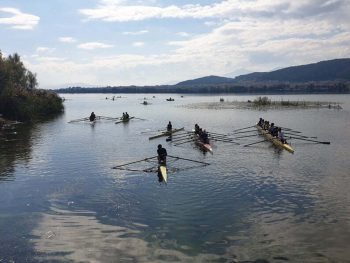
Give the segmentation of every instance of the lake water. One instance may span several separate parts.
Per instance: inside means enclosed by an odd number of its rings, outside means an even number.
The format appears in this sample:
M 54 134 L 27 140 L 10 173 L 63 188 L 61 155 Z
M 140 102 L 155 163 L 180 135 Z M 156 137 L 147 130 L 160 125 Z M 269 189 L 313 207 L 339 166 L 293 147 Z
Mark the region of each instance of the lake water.
M 198 96 L 166 94 L 158 95 L 128 94 L 114 100 L 106 100 L 111 94 L 84 94 L 80 95 L 65 95 L 65 113 L 54 120 L 29 127 L 25 125 L 3 132 L 0 136 L 0 262 L 261 262 L 350 262 L 350 95 L 273 95 L 272 99 L 330 101 L 341 102 L 342 110 L 327 109 L 239 110 L 221 110 L 188 108 L 182 105 L 200 102 L 217 102 L 221 96 L 227 101 L 255 99 L 255 95 Z M 196 123 L 212 132 L 228 133 L 236 129 L 253 125 L 260 117 L 272 120 L 278 125 L 295 129 L 308 136 L 316 136 L 319 141 L 331 141 L 330 145 L 312 143 L 299 140 L 291 140 L 295 154 L 275 148 L 269 141 L 247 147 L 242 146 L 263 139 L 259 136 L 240 139 L 238 145 L 218 141 L 213 143 L 213 154 L 204 154 L 190 142 L 175 146 L 163 138 L 149 141 L 148 137 L 157 133 L 146 132 L 164 129 L 170 120 L 174 128 L 183 127 L 190 131 Z M 111 169 L 113 166 L 154 156 L 160 142 L 171 155 L 211 163 L 207 166 L 169 172 L 168 184 L 159 184 L 156 174 Z M 126 124 L 116 124 L 112 121 L 99 121 L 94 125 L 87 123 L 67 123 L 71 120 L 89 116 L 92 111 L 97 115 L 116 117 L 127 111 L 130 115 L 148 120 L 132 120 Z M 174 162 L 173 166 L 178 168 L 189 163 Z M 141 105 L 145 96 L 151 105 Z M 176 99 L 172 102 L 165 101 L 170 96 Z

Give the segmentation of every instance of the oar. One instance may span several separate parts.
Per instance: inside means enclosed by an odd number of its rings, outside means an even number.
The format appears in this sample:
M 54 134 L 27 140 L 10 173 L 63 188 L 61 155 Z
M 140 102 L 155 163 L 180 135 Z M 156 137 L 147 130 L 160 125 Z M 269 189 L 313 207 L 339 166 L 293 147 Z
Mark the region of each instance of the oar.
M 179 138 L 191 135 L 192 134 L 190 134 L 186 132 L 182 133 L 179 133 L 175 134 L 177 133 L 174 134 L 173 132 L 172 137 L 177 138 Z
M 285 127 L 277 126 L 284 130 L 296 133 L 302 133 L 302 132 L 289 128 Z
M 187 137 L 180 139 L 172 140 L 173 143 L 182 142 L 180 141 L 188 140 L 191 138 L 187 136 Z
M 207 165 L 210 165 L 210 163 L 208 163 L 200 161 L 190 159 L 179 157 L 168 155 L 168 157 L 179 159 L 180 159 L 193 162 L 199 163 Z
M 185 136 L 180 138 L 176 138 L 172 141 L 174 142 L 175 142 L 175 143 L 179 141 L 183 141 L 191 138 L 192 139 L 193 139 L 193 135 L 186 134 L 188 135 Z
M 289 137 L 292 139 L 302 140 L 307 141 L 318 143 L 323 144 L 330 144 L 330 142 L 325 142 L 313 140 L 306 139 L 302 138 L 294 137 Z
M 187 143 L 192 142 L 193 142 L 193 139 L 191 139 L 187 141 L 174 144 L 174 146 L 176 146 Z
M 248 131 L 244 131 L 232 133 L 228 134 L 230 135 L 234 135 L 243 133 L 256 132 L 257 131 L 255 128 L 254 130 Z
M 246 147 L 256 144 L 268 141 L 268 140 L 265 139 L 265 140 L 260 141 L 248 144 L 243 146 L 244 147 Z
M 227 136 L 215 135 L 216 134 L 213 135 L 209 133 L 208 136 L 210 136 L 212 138 L 218 138 L 227 139 L 231 139 Z
M 257 126 L 255 125 L 251 126 L 250 126 L 238 129 L 232 131 L 234 132 L 247 129 L 250 128 Z
M 222 140 L 213 138 L 212 140 L 216 141 L 227 142 L 225 143 L 230 143 L 238 145 L 240 145 L 240 144 L 231 140 Z
M 212 134 L 224 136 L 228 136 L 228 134 L 217 133 L 213 132 L 207 131 L 207 133 Z
M 235 137 L 232 139 L 237 139 L 251 137 L 257 136 L 260 134 L 252 134 L 254 135 L 249 135 L 237 137 Z
M 120 167 L 136 163 L 145 161 L 147 160 L 156 158 L 158 156 L 152 156 L 154 157 L 149 157 L 141 160 L 130 162 L 125 164 L 119 165 L 112 167 L 112 169 L 118 169 Z
M 312 136 L 305 136 L 297 134 L 291 133 L 287 133 L 287 132 L 284 134 L 288 135 L 297 136 L 301 138 L 308 138 L 317 139 L 317 137 L 316 136 L 310 137 Z

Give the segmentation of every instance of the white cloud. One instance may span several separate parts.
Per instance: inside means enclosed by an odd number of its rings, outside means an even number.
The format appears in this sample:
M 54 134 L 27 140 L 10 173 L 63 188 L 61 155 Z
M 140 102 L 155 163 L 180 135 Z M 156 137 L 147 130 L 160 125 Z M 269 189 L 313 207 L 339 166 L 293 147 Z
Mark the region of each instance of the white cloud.
M 124 35 L 140 35 L 145 34 L 149 32 L 148 30 L 139 30 L 141 31 L 129 32 L 123 32 Z
M 56 48 L 42 47 L 37 47 L 36 52 L 41 53 L 51 53 L 56 50 L 54 49 Z
M 15 29 L 26 30 L 32 30 L 39 23 L 40 19 L 40 17 L 34 15 L 23 13 L 19 10 L 14 8 L 4 7 L 5 8 L 0 8 L 0 12 L 8 13 L 13 16 L 7 17 L 0 17 L 0 24 L 8 25 Z
M 134 42 L 132 45 L 135 47 L 143 47 L 145 45 L 144 42 Z
M 191 35 L 190 34 L 186 32 L 178 32 L 176 35 L 183 37 L 187 37 Z
M 113 45 L 101 43 L 99 42 L 88 42 L 86 43 L 85 43 L 78 45 L 78 48 L 88 50 L 100 49 L 111 48 L 113 47 Z
M 171 5 L 167 6 L 135 5 L 127 5 L 125 1 L 100 0 L 97 7 L 89 9 L 81 9 L 78 11 L 90 20 L 100 20 L 108 22 L 115 22 L 138 21 L 148 19 L 181 18 L 185 18 L 202 19 L 207 18 L 218 19 L 238 19 L 244 17 L 263 17 L 267 18 L 276 17 L 287 19 L 293 17 L 310 17 L 328 14 L 334 17 L 334 11 L 338 12 L 341 11 L 343 17 L 347 18 L 346 14 L 350 7 L 348 0 L 303 0 L 291 2 L 290 0 L 281 0 L 277 1 L 267 0 L 252 0 L 248 1 L 236 0 L 226 0 L 209 5 L 189 4 L 181 6 Z
M 60 37 L 59 40 L 60 42 L 67 43 L 73 43 L 77 42 L 77 40 L 71 37 Z

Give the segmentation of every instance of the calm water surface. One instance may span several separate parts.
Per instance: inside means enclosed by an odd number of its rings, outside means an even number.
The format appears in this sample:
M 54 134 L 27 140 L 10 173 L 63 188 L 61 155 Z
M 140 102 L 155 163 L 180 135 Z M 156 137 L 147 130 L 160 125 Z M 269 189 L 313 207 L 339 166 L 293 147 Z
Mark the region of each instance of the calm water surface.
M 33 126 L 19 126 L 14 130 L 3 131 L 0 138 L 0 262 L 350 262 L 350 95 L 321 95 L 269 96 L 276 99 L 330 101 L 342 102 L 343 110 L 325 109 L 291 109 L 262 111 L 248 110 L 199 110 L 182 106 L 190 103 L 219 101 L 220 96 L 187 96 L 171 95 L 176 101 L 168 103 L 165 99 L 170 95 L 124 95 L 114 101 L 105 99 L 104 94 L 65 95 L 65 114 L 51 121 Z M 203 154 L 190 143 L 175 147 L 163 138 L 149 141 L 147 131 L 163 129 L 170 119 L 175 127 L 185 127 L 188 131 L 197 123 L 213 132 L 226 133 L 239 128 L 253 125 L 260 116 L 283 126 L 292 128 L 323 141 L 331 141 L 331 145 L 315 144 L 304 141 L 291 141 L 296 154 L 277 149 L 268 142 L 242 148 L 243 144 L 261 140 L 258 136 L 241 139 L 239 146 L 220 142 L 214 142 L 214 154 Z M 114 170 L 113 166 L 155 155 L 158 143 L 165 145 L 169 154 L 211 163 L 210 166 L 169 173 L 168 185 L 159 184 L 155 174 Z M 69 120 L 90 116 L 91 111 L 104 116 L 120 116 L 125 110 L 131 115 L 148 120 L 133 120 L 126 124 L 115 124 L 110 121 L 101 121 L 93 125 L 86 123 L 67 124 Z M 253 99 L 257 96 L 238 96 L 228 95 L 223 97 L 228 101 Z M 140 105 L 144 97 L 149 98 L 150 105 Z

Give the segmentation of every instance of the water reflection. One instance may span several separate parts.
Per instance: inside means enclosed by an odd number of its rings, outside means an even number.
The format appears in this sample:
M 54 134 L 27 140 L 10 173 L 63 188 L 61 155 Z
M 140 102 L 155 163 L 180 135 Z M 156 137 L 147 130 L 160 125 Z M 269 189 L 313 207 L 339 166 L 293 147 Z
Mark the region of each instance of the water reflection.
M 32 147 L 33 143 L 33 131 L 36 129 L 30 125 L 19 124 L 21 125 L 12 126 L 11 128 L 2 130 L 0 134 L 0 180 L 12 180 L 13 178 L 14 167 L 17 161 L 23 161 L 25 165 L 29 160 L 31 156 Z
M 107 225 L 100 222 L 95 216 L 94 212 L 85 211 L 75 212 L 64 210 L 59 210 L 54 208 L 50 214 L 44 214 L 37 227 L 32 231 L 33 237 L 32 242 L 36 251 L 40 254 L 38 260 L 50 261 L 55 260 L 61 261 L 88 262 L 184 262 L 218 262 L 222 261 L 222 257 L 212 254 L 201 253 L 197 255 L 191 256 L 185 254 L 176 249 L 165 249 L 161 239 L 156 242 L 148 242 L 141 238 L 143 232 L 149 226 L 142 224 L 134 224 L 134 229 L 112 225 Z

